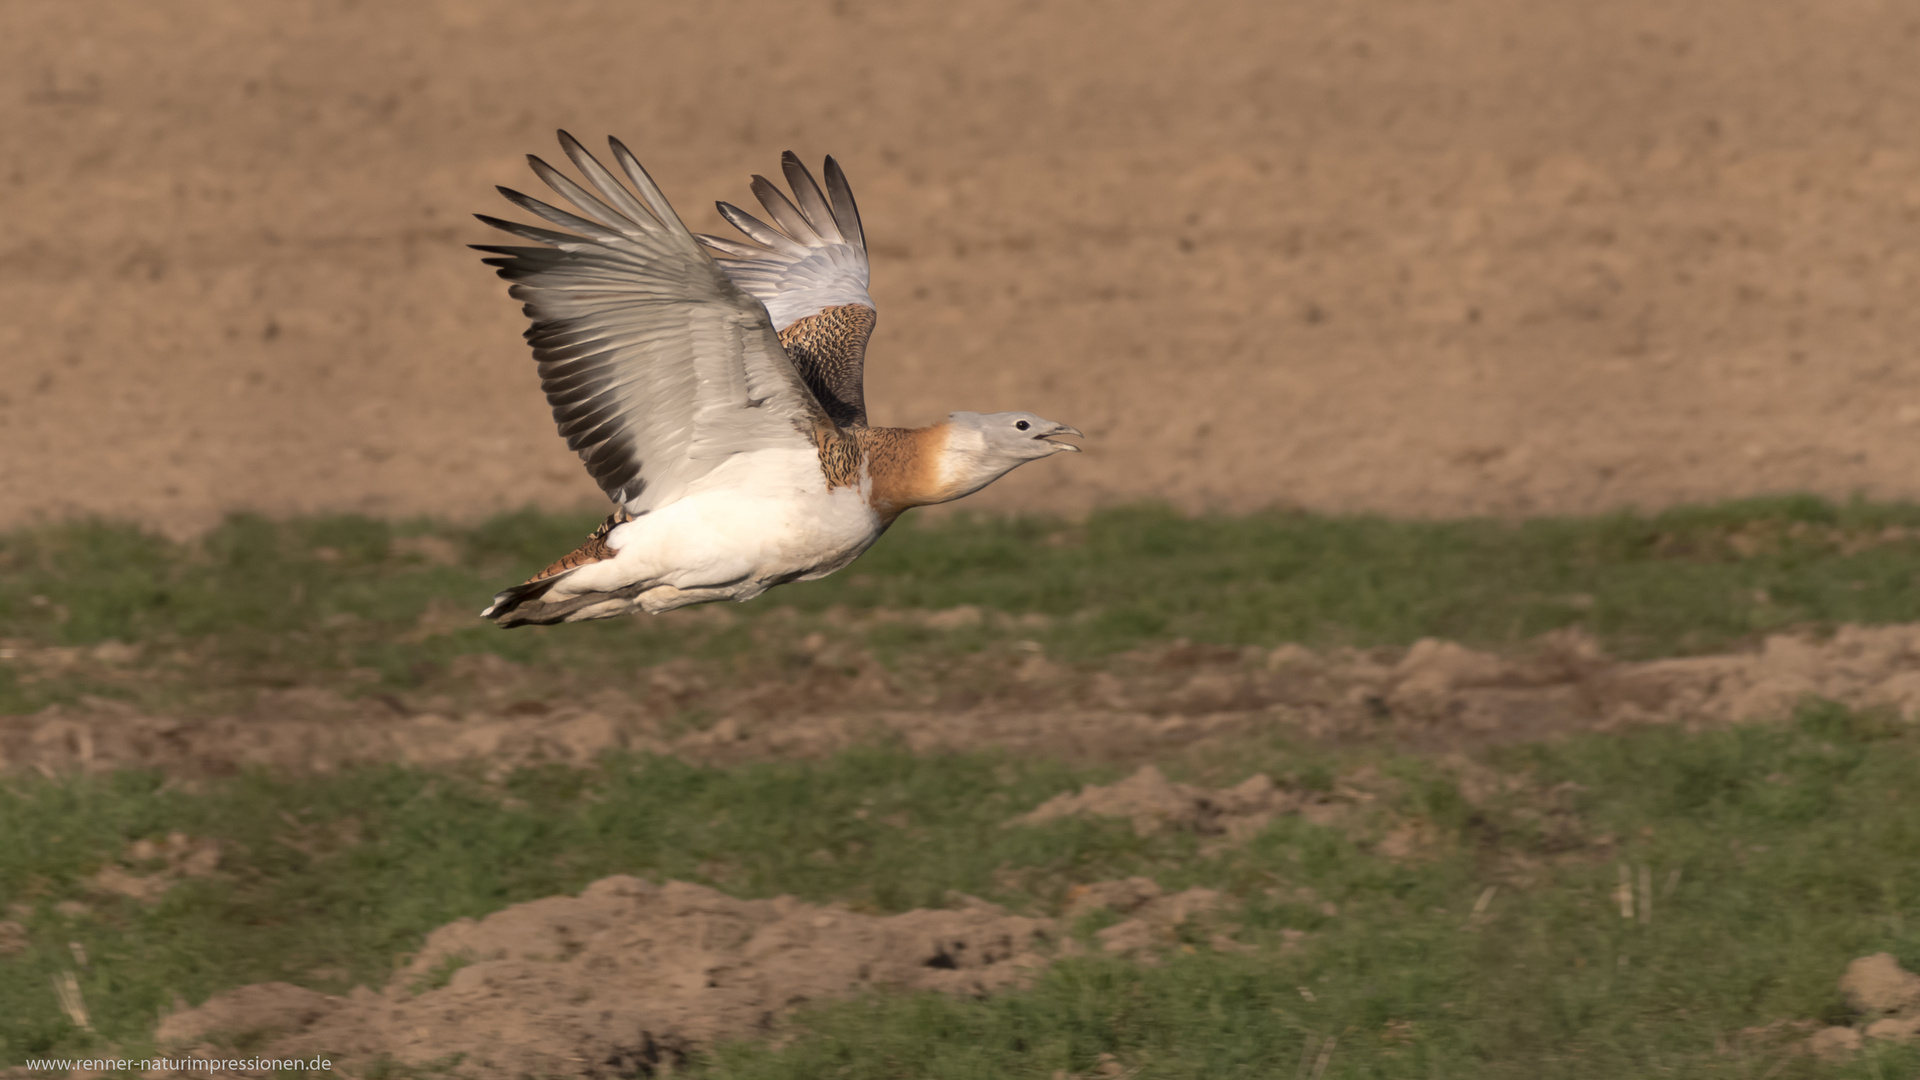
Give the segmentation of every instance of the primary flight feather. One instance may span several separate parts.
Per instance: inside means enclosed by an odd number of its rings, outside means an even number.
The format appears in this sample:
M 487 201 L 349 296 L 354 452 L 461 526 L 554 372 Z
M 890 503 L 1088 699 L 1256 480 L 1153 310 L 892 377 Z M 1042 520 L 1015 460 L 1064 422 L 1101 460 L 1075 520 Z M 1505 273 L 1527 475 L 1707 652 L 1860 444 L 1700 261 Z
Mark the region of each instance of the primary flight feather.
M 1026 461 L 1079 448 L 1050 438 L 1080 431 L 1027 413 L 953 413 L 942 423 L 913 429 L 868 426 L 863 390 L 864 352 L 875 323 L 864 234 L 850 187 L 835 160 L 825 160 L 825 191 L 792 153 L 781 159 L 789 194 L 756 174 L 751 185 L 771 224 L 723 202 L 718 209 L 746 240 L 691 234 L 635 157 L 617 140 L 609 140 L 612 156 L 631 189 L 564 131 L 560 146 L 585 180 L 585 188 L 537 157 L 528 158 L 535 173 L 574 208 L 571 212 L 501 187 L 508 201 L 563 231 L 479 215 L 481 222 L 539 246 L 479 245 L 532 322 L 526 333 L 556 425 L 616 508 L 585 543 L 524 584 L 507 589 L 481 614 L 504 627 L 663 612 L 698 602 L 751 599 L 774 585 L 826 576 L 860 556 L 904 510 L 969 495 Z

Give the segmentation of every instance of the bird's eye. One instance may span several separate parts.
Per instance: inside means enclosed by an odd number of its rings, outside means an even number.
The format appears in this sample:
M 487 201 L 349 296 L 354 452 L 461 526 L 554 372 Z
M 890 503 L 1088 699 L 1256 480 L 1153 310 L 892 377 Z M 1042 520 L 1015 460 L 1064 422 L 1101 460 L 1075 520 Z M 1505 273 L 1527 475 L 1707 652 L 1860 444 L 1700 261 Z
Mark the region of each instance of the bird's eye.
M 1018 420 L 1014 426 L 1015 426 L 1017 430 L 1025 431 L 1030 428 L 1030 423 L 1025 420 Z

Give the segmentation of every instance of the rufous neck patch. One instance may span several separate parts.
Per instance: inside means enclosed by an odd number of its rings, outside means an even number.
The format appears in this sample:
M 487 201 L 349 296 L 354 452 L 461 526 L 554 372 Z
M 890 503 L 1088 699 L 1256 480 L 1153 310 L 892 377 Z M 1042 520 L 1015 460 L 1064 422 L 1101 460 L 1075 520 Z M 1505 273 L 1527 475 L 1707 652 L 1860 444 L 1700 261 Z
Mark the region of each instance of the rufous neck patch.
M 870 482 L 868 504 L 887 521 L 910 507 L 940 502 L 952 497 L 952 485 L 946 482 L 941 461 L 949 437 L 949 424 L 943 423 L 922 428 L 861 428 L 852 433 L 860 446 L 866 474 Z

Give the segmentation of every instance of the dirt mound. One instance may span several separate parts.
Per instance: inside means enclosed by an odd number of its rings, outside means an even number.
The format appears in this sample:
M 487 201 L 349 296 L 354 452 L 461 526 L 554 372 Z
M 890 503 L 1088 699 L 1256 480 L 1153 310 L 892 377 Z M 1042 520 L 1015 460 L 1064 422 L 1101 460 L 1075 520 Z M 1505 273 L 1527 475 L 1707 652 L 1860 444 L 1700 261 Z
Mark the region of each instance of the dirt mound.
M 219 774 L 250 766 L 321 772 L 361 762 L 394 761 L 433 766 L 479 761 L 496 770 L 539 761 L 587 765 L 605 750 L 643 751 L 716 762 L 825 755 L 864 742 L 892 740 L 915 752 L 998 748 L 1077 760 L 1139 762 L 1187 746 L 1279 729 L 1313 739 L 1390 741 L 1411 749 L 1444 751 L 1636 724 L 1714 724 L 1779 719 L 1808 697 L 1920 717 L 1920 625 L 1842 627 L 1830 637 L 1776 634 L 1749 652 L 1640 662 L 1616 662 L 1578 631 L 1557 632 L 1504 656 L 1428 639 L 1406 649 L 1312 651 L 1290 644 L 1270 651 L 1175 644 L 1122 656 L 1105 665 L 1066 665 L 1029 652 L 975 655 L 902 677 L 869 658 L 823 651 L 816 663 L 754 680 L 678 659 L 620 685 L 581 691 L 489 655 L 458 658 L 451 666 L 476 693 L 462 700 L 433 691 L 352 698 L 313 688 L 262 691 L 244 711 L 209 717 L 154 716 L 100 697 L 26 716 L 0 716 L 0 771 L 156 767 L 177 775 Z M 1194 792 L 1147 775 L 1121 794 L 1127 818 L 1221 825 L 1284 809 L 1277 791 Z M 693 708 L 719 719 L 690 730 L 682 718 Z
M 158 900 L 180 879 L 213 876 L 217 871 L 220 858 L 220 844 L 214 840 L 193 838 L 182 832 L 171 832 L 161 841 L 140 838 L 129 845 L 120 864 L 108 864 L 92 876 L 88 884 L 96 891 L 116 894 L 142 901 Z
M 328 1056 L 349 1063 L 388 1059 L 407 1064 L 447 1064 L 460 1054 L 459 1076 L 648 1075 L 681 1064 L 690 1052 L 726 1038 L 776 1036 L 782 1016 L 794 1007 L 886 988 L 983 996 L 1022 986 L 1057 956 L 1082 955 L 1085 948 L 1050 919 L 1019 917 L 972 897 L 956 896 L 958 908 L 873 916 L 792 899 L 739 900 L 702 886 L 615 876 L 591 884 L 577 897 L 552 897 L 510 907 L 479 920 L 463 919 L 436 930 L 380 992 L 361 987 L 341 998 L 278 982 L 240 987 L 164 1018 L 154 1034 L 161 1047 L 210 1056 L 241 1041 L 262 1058 Z M 1202 939 L 1216 951 L 1249 953 L 1221 919 L 1236 907 L 1232 898 L 1204 887 L 1169 893 L 1149 877 L 1076 885 L 1065 898 L 1066 920 L 1110 912 L 1123 918 L 1094 933 L 1101 952 L 1155 965 L 1165 953 Z M 1286 950 L 1307 935 L 1285 930 Z
M 673 745 L 651 735 L 659 730 L 644 710 L 616 699 L 606 711 L 581 701 L 529 711 L 513 702 L 470 710 L 456 718 L 432 712 L 416 713 L 385 698 L 351 699 L 328 690 L 265 691 L 249 709 L 227 716 L 185 718 L 150 715 L 111 700 L 92 697 L 73 707 L 56 706 L 29 717 L 0 717 L 0 764 L 22 769 L 95 771 L 140 764 L 166 769 L 178 775 L 221 775 L 252 766 L 323 773 L 359 763 L 401 762 L 432 767 L 477 761 L 502 769 L 533 763 L 589 764 L 603 751 L 620 748 L 669 753 Z
M 332 997 L 278 983 L 241 987 L 163 1020 L 155 1036 L 165 1046 L 210 1046 L 241 1036 L 255 1040 L 262 1056 L 281 1057 L 329 1053 L 360 1062 L 386 1057 L 405 1063 L 431 1063 L 464 1054 L 460 1074 L 486 1077 L 534 1075 L 601 1076 L 650 1072 L 718 1039 L 768 1034 L 792 1007 L 884 988 L 984 995 L 1020 985 L 1051 961 L 1054 930 L 1051 920 L 1018 917 L 970 897 L 954 910 L 917 910 L 883 918 L 791 899 L 738 900 L 702 886 L 616 876 L 590 884 L 578 897 L 554 897 L 516 905 L 479 920 L 464 919 L 432 932 L 420 953 L 378 993 L 362 987 L 345 997 Z
M 1148 765 L 1113 785 L 1091 785 L 1051 798 L 1036 809 L 1007 822 L 1007 826 L 1033 825 L 1071 816 L 1102 816 L 1129 819 L 1137 835 L 1147 836 L 1175 827 L 1209 838 L 1199 847 L 1202 855 L 1252 838 L 1278 817 L 1295 814 L 1317 826 L 1338 828 L 1385 857 L 1404 860 L 1430 856 L 1442 840 L 1438 830 L 1425 818 L 1404 816 L 1388 809 L 1387 799 L 1404 792 L 1404 784 L 1368 765 L 1339 778 L 1328 791 L 1283 789 L 1260 773 L 1232 787 L 1213 790 L 1168 781 L 1156 766 Z M 1451 755 L 1447 763 L 1459 778 L 1462 791 L 1471 802 L 1484 802 L 1486 787 L 1493 786 L 1551 808 L 1558 793 L 1534 791 L 1529 776 L 1500 775 L 1460 755 Z M 1091 902 L 1121 910 L 1116 901 L 1136 884 L 1152 882 L 1139 878 L 1096 888 Z
M 1383 730 L 1415 744 L 1517 741 L 1577 730 L 1602 730 L 1639 723 L 1733 723 L 1782 718 L 1807 699 L 1826 699 L 1854 707 L 1891 709 L 1909 720 L 1920 715 L 1920 625 L 1844 626 L 1828 638 L 1796 633 L 1771 635 L 1753 652 L 1622 663 L 1606 657 L 1591 638 L 1575 630 L 1548 634 L 1517 655 L 1501 656 L 1425 639 L 1396 657 L 1348 652 L 1318 656 L 1289 646 L 1275 651 L 1269 665 L 1292 674 L 1292 705 L 1307 730 L 1329 736 Z
M 1838 986 L 1852 1008 L 1859 1012 L 1885 1015 L 1920 1011 L 1920 977 L 1903 969 L 1891 954 L 1881 953 L 1857 959 L 1850 963 Z
M 1229 909 L 1232 899 L 1210 889 L 1195 887 L 1173 894 L 1166 894 L 1158 883 L 1149 878 L 1136 876 L 1127 879 L 1076 886 L 1069 892 L 1066 916 L 1077 917 L 1107 910 L 1127 917 L 1096 932 L 1103 951 L 1118 955 L 1131 955 L 1147 963 L 1155 962 L 1159 950 L 1180 944 L 1180 932 L 1189 922 Z M 1220 931 L 1211 936 L 1210 945 L 1218 951 L 1246 951 L 1246 947 Z
M 1861 1048 L 1866 1038 L 1908 1043 L 1920 1035 L 1920 977 L 1903 969 L 1891 954 L 1881 953 L 1853 960 L 1837 984 L 1852 1009 L 1861 1016 L 1855 1026 L 1833 1026 L 1815 1033 L 1806 1044 L 1811 1052 L 1827 1060 L 1843 1060 Z

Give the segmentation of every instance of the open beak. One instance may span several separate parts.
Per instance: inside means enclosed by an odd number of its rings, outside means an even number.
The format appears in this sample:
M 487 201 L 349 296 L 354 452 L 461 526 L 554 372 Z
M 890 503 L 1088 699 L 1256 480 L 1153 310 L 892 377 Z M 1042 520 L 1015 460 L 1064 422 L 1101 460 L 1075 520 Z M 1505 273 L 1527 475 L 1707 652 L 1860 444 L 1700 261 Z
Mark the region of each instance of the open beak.
M 1081 452 L 1081 447 L 1068 443 L 1052 443 L 1052 436 L 1069 435 L 1076 437 L 1084 437 L 1078 429 L 1065 425 L 1056 425 L 1053 429 L 1033 436 L 1037 440 L 1047 442 L 1064 450 L 1075 452 Z

